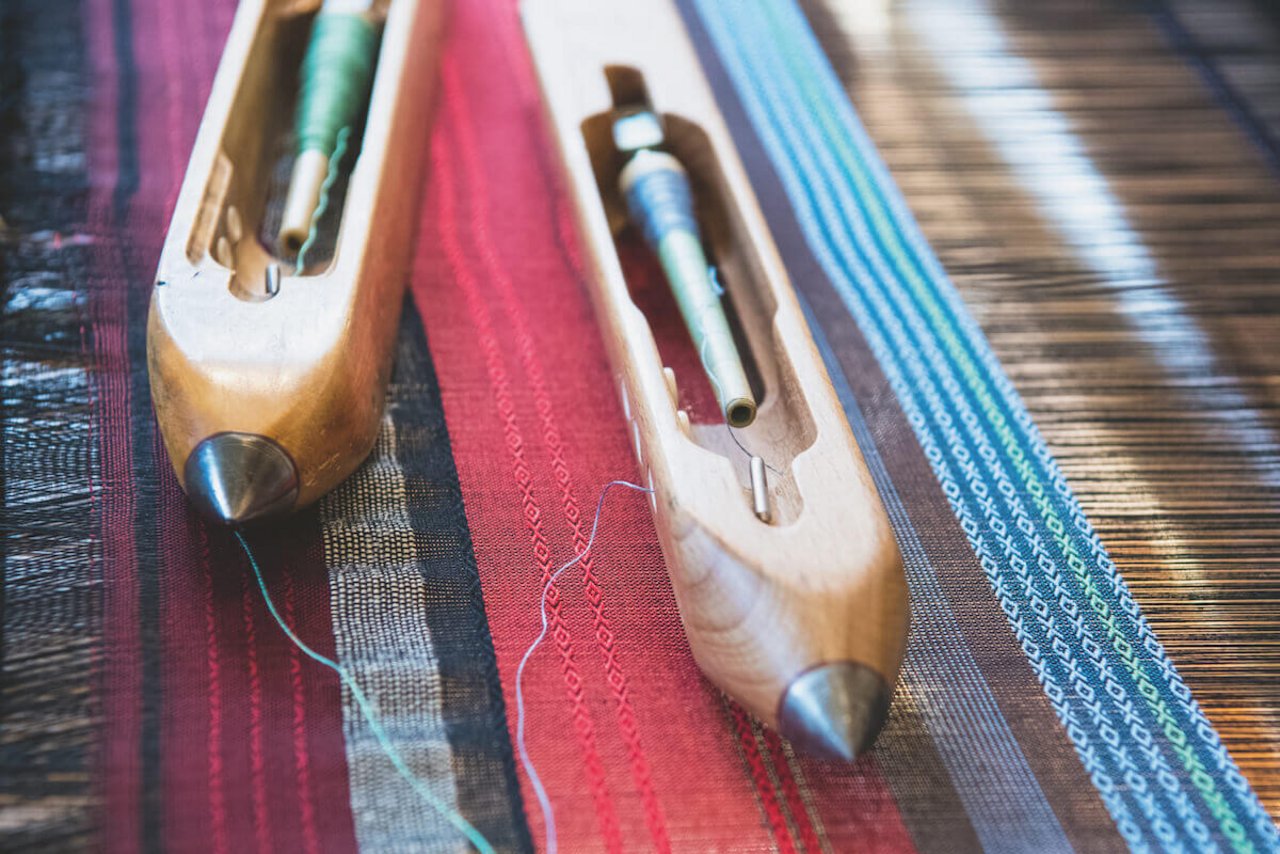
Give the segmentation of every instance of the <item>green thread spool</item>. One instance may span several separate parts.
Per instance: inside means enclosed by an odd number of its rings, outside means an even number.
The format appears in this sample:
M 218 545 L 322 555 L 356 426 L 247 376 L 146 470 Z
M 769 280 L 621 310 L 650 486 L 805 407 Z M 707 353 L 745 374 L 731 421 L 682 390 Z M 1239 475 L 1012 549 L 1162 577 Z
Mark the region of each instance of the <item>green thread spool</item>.
M 307 51 L 301 67 L 301 82 L 296 119 L 297 151 L 279 235 L 280 248 L 287 255 L 297 255 L 306 241 L 323 194 L 323 189 L 342 129 L 354 126 L 365 103 L 373 79 L 379 36 L 379 26 L 363 14 L 322 10 L 315 19 Z

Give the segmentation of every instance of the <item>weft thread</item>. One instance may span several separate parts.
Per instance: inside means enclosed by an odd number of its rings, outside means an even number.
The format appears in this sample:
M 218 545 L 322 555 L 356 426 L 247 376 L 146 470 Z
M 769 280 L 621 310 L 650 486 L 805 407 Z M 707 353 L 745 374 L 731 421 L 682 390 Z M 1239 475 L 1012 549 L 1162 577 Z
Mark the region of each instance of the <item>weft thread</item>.
M 269 593 L 258 563 L 242 532 L 238 530 L 234 532 L 245 553 L 268 611 L 285 636 L 302 652 L 314 661 L 334 671 L 350 691 L 378 744 L 397 772 L 424 802 L 453 825 L 481 854 L 493 854 L 494 849 L 485 837 L 458 812 L 445 804 L 432 793 L 407 765 L 384 729 L 372 704 L 349 671 L 335 661 L 317 652 L 300 639 L 279 613 Z M 540 632 L 526 650 L 517 669 L 515 688 L 517 712 L 517 751 L 539 805 L 546 833 L 546 852 L 553 854 L 559 850 L 554 812 L 544 786 L 527 749 L 525 730 L 524 673 L 529 660 L 545 639 L 548 630 L 547 597 L 551 588 L 564 573 L 585 558 L 594 546 L 606 497 L 613 487 L 624 487 L 650 495 L 654 490 L 625 480 L 614 480 L 604 486 L 599 497 L 589 537 L 585 547 L 551 574 L 542 589 L 540 597 Z

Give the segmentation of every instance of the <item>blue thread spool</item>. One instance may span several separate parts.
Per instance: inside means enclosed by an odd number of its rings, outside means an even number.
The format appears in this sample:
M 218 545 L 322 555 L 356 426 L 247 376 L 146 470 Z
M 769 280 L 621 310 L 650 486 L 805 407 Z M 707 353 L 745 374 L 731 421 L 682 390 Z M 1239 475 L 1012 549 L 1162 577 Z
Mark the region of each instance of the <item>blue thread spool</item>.
M 719 292 L 706 257 L 694 212 L 692 192 L 687 173 L 676 158 L 664 152 L 645 148 L 636 152 L 620 174 L 619 181 L 632 222 L 640 228 L 648 244 L 657 255 L 714 390 L 727 423 L 733 427 L 746 427 L 755 420 L 757 405 L 720 300 Z

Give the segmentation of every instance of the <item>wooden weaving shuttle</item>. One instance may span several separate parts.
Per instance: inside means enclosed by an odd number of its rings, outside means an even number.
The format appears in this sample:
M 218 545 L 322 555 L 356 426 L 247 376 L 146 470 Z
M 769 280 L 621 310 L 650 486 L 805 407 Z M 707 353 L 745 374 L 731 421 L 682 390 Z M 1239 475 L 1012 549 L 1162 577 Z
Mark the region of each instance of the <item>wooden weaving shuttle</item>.
M 644 479 L 682 618 L 695 658 L 714 683 L 805 751 L 850 761 L 868 747 L 884 722 L 904 652 L 909 610 L 902 561 L 889 523 L 681 19 L 671 0 L 524 0 L 522 15 L 586 248 L 587 278 Z M 643 128 L 660 169 L 674 157 L 688 174 L 707 253 L 716 261 L 745 360 L 754 365 L 756 413 L 734 436 L 724 423 L 692 423 L 673 372 L 664 364 L 649 320 L 633 299 L 619 254 L 619 241 L 638 240 L 620 184 L 634 184 L 635 157 L 618 117 L 657 116 L 662 133 Z
M 298 272 L 274 251 L 275 235 L 267 233 L 268 195 L 280 142 L 292 117 L 298 69 L 321 0 L 242 0 L 228 38 L 159 261 L 148 324 L 148 360 L 153 401 L 166 448 L 178 477 L 194 504 L 211 517 L 233 524 L 293 510 L 315 501 L 351 473 L 370 452 L 379 430 L 417 216 L 443 7 L 441 0 L 372 0 L 361 14 L 378 16 L 381 34 L 363 134 L 345 190 L 330 258 Z

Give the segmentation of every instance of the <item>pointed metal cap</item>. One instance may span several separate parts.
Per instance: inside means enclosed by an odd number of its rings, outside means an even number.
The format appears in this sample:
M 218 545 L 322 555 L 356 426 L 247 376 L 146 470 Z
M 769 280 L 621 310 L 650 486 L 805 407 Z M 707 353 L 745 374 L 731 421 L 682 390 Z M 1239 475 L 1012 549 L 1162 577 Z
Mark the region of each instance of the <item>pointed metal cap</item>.
M 273 441 L 263 436 L 249 433 L 225 432 L 206 438 L 190 454 L 184 467 L 185 489 L 192 503 L 203 514 L 223 523 L 232 525 L 291 510 L 298 496 L 299 480 L 295 464 L 286 451 Z
M 852 762 L 872 744 L 887 719 L 892 691 L 879 674 L 865 665 L 850 660 L 817 666 L 803 673 L 789 685 L 780 703 L 779 725 L 780 733 L 803 752 L 817 757 Z

